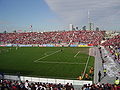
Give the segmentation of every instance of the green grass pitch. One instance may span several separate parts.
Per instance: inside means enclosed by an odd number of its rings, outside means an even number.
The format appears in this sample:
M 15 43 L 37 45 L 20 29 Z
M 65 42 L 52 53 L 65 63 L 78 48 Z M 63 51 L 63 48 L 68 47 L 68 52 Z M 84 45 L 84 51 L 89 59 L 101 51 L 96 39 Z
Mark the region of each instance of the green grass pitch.
M 2 72 L 10 74 L 14 74 L 14 75 L 18 72 L 20 72 L 21 75 L 30 76 L 40 77 L 53 78 L 71 79 L 77 79 L 78 76 L 81 75 L 85 68 L 86 63 L 89 55 L 89 48 L 87 47 L 22 47 L 18 48 L 14 47 L 0 47 L 0 72 Z M 89 60 L 86 72 L 89 72 L 89 68 L 92 66 L 94 66 L 94 57 L 90 56 L 90 60 Z

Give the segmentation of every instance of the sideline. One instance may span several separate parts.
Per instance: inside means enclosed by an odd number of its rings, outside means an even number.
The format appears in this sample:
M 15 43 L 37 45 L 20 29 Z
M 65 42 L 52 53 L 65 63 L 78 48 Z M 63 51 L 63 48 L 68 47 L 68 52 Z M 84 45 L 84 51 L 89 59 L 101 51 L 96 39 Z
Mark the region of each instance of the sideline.
M 89 59 L 90 61 L 90 56 L 88 56 L 85 68 L 83 73 L 82 78 L 84 78 L 85 73 L 88 65 Z

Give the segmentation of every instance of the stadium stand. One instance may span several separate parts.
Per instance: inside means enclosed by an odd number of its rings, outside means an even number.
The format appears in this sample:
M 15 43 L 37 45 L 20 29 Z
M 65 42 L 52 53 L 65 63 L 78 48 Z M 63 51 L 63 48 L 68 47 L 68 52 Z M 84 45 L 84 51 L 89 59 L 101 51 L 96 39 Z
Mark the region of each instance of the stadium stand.
M 104 31 L 87 31 L 83 30 L 81 31 L 66 31 L 56 32 L 58 31 L 52 32 L 34 32 L 18 33 L 0 33 L 0 42 L 6 44 L 10 43 L 11 44 L 43 44 L 58 43 L 81 43 L 92 44 L 96 45 L 100 44 L 101 40 L 102 40 L 104 35 Z
M 0 90 L 74 90 L 73 85 L 68 83 L 65 85 L 59 84 L 61 83 L 57 84 L 49 83 L 33 82 L 29 82 L 27 79 L 25 82 L 19 81 L 5 80 L 1 80 L 0 83 Z
M 116 35 L 118 36 L 115 36 L 112 38 L 108 40 L 101 44 L 106 48 L 107 51 L 109 51 L 111 56 L 114 60 L 115 61 L 117 61 L 120 65 L 120 35 Z
M 36 32 L 20 33 L 0 33 L 0 42 L 6 44 L 6 43 L 17 44 L 41 44 L 58 43 L 85 43 L 89 44 L 90 43 L 94 45 L 99 45 L 104 36 L 104 31 L 65 31 L 63 32 L 39 32 L 41 33 Z M 58 84 L 49 83 L 33 82 L 27 82 L 29 81 L 23 82 L 15 81 L 5 80 L 1 80 L 0 85 L 0 89 L 15 90 L 50 90 L 74 90 L 72 84 L 67 83 L 66 85 Z M 104 43 L 100 44 L 105 47 L 106 50 L 110 52 L 110 56 L 116 61 L 120 64 L 120 35 L 118 35 L 114 37 L 108 40 L 107 39 Z M 98 83 L 96 84 L 91 84 L 93 85 L 87 84 L 83 85 L 81 89 L 84 90 L 120 90 L 120 85 L 105 83 L 107 84 L 103 83 L 103 84 Z M 100 54 L 102 58 L 102 54 Z M 103 57 L 106 58 L 107 56 Z
M 120 85 L 110 84 L 109 83 L 105 84 L 101 84 L 97 83 L 99 84 L 95 84 L 89 85 L 90 84 L 86 85 L 88 84 L 83 85 L 82 90 L 120 90 Z

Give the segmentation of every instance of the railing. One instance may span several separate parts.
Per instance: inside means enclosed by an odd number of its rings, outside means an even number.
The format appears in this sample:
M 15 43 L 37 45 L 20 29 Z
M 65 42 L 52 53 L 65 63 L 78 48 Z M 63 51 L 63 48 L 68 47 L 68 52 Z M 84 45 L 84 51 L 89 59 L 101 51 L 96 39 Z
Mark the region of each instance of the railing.
M 72 83 L 74 85 L 81 85 L 88 84 L 92 84 L 92 81 L 80 80 L 71 80 L 61 79 L 57 79 L 43 78 L 33 77 L 19 76 L 21 77 L 10 75 L 4 75 L 4 79 L 17 80 L 25 81 L 28 80 L 30 82 L 37 82 L 50 83 L 54 83 L 59 84 L 59 83 L 63 84 Z

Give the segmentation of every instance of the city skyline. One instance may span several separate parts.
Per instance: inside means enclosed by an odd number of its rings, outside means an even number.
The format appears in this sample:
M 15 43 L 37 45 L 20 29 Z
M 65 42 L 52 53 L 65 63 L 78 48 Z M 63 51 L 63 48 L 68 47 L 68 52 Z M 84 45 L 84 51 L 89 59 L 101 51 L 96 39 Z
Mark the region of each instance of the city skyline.
M 45 31 L 64 30 L 69 30 L 69 24 L 73 24 L 75 27 L 79 27 L 80 30 L 83 26 L 87 26 L 88 29 L 88 10 L 90 13 L 91 22 L 95 24 L 95 27 L 99 26 L 98 27 L 102 30 L 119 30 L 120 28 L 119 23 L 120 25 L 120 22 L 118 18 L 120 17 L 120 10 L 119 12 L 120 5 L 120 1 L 118 0 L 108 0 L 110 1 L 102 0 L 101 1 L 95 0 L 90 1 L 88 0 L 0 0 L 0 13 L 1 11 L 0 20 L 0 32 L 6 31 L 11 32 L 15 30 L 29 31 L 30 29 L 31 24 L 32 26 L 33 31 L 40 31 L 38 32 Z

